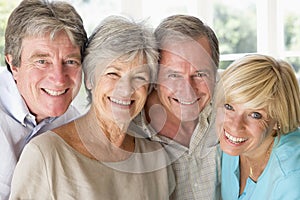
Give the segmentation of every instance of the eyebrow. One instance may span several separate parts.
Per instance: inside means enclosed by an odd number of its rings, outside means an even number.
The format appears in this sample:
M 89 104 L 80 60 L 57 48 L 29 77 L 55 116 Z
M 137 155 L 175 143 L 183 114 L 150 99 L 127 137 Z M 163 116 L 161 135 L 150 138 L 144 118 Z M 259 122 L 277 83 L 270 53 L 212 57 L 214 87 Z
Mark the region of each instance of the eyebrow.
M 205 69 L 203 70 L 196 70 L 195 73 L 199 73 L 200 72 L 205 73 L 209 73 L 213 70 L 209 70 Z
M 114 69 L 118 71 L 121 71 L 121 68 L 114 65 L 108 65 L 105 70 L 112 69 Z
M 51 57 L 49 53 L 36 53 L 34 54 L 29 58 L 33 59 L 38 58 L 42 58 Z M 67 54 L 66 58 L 75 58 L 79 60 L 81 60 L 81 55 L 76 53 L 68 55 Z
M 165 72 L 167 73 L 184 73 L 182 72 L 170 69 Z
M 76 58 L 80 60 L 81 59 L 81 55 L 77 53 L 72 53 L 74 54 L 67 55 L 66 58 Z
M 38 53 L 34 54 L 30 57 L 31 59 L 43 57 L 49 57 L 51 56 L 47 53 Z
M 177 74 L 182 73 L 183 73 L 183 72 L 170 69 L 165 72 L 167 73 L 179 73 Z M 197 70 L 193 73 L 199 73 L 200 72 L 205 73 L 209 73 L 212 71 L 210 70 Z
M 142 67 L 135 68 L 130 70 L 131 71 L 133 71 L 137 73 L 148 73 L 146 69 L 148 68 L 146 66 L 142 66 Z M 109 69 L 114 69 L 118 71 L 122 71 L 122 67 L 119 67 L 115 65 L 111 65 L 107 66 L 106 70 Z

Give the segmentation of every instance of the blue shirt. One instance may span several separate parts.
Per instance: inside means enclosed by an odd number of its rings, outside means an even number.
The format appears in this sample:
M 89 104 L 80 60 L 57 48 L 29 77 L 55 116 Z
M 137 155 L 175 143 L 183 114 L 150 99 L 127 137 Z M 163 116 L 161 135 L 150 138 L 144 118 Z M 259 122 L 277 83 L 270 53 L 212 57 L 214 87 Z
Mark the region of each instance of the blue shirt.
M 239 156 L 230 156 L 223 152 L 222 165 L 222 196 L 223 200 L 275 200 L 300 200 L 300 131 L 298 128 L 297 130 L 288 134 L 280 136 L 280 140 L 277 136 L 267 165 L 260 177 L 258 179 L 256 183 L 249 178 L 247 180 L 245 188 L 242 194 L 239 197 L 239 179 L 240 175 L 239 168 Z
M 54 118 L 48 118 L 37 124 L 34 116 L 29 111 L 17 88 L 16 84 L 10 72 L 6 69 L 0 69 L 0 89 L 1 93 L 0 98 L 0 166 L 0 199 L 3 200 L 8 199 L 10 191 L 10 186 L 13 172 L 20 155 L 26 143 L 33 137 L 48 130 L 50 130 L 70 121 L 79 115 L 79 113 L 75 107 L 71 106 L 69 108 L 64 115 Z

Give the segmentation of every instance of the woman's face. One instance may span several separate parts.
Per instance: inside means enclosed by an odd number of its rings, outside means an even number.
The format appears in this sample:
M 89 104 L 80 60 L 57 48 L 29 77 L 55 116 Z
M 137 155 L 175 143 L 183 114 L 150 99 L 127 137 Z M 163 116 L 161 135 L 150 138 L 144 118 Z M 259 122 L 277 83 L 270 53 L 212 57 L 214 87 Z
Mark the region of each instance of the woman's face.
M 94 89 L 92 89 L 93 101 L 92 103 L 97 110 L 101 117 L 101 118 L 105 118 L 115 122 L 129 122 L 140 112 L 144 105 L 147 97 L 148 88 L 150 79 L 150 72 L 148 67 L 145 62 L 141 62 L 136 58 L 135 60 L 128 62 L 122 62 L 122 60 L 117 60 L 109 64 L 100 76 L 96 76 L 96 85 Z
M 255 155 L 259 149 L 264 143 L 272 138 L 272 134 L 275 132 L 276 122 L 268 118 L 266 111 L 262 109 L 251 109 L 245 108 L 243 104 L 225 104 L 217 108 L 217 116 L 216 120 L 217 132 L 220 138 L 220 145 L 222 150 L 226 153 L 233 156 L 242 155 L 246 155 L 248 156 Z

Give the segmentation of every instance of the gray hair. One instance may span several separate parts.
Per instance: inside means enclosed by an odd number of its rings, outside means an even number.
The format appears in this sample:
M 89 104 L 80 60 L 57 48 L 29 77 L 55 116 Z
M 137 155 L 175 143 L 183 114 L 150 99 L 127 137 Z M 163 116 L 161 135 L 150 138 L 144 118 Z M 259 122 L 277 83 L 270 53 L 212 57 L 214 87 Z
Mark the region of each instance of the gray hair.
M 205 37 L 208 39 L 209 43 L 212 53 L 211 57 L 213 62 L 214 62 L 215 70 L 219 67 L 219 47 L 218 40 L 213 30 L 208 26 L 204 24 L 201 20 L 196 17 L 187 15 L 172 15 L 163 20 L 155 30 L 155 36 L 159 44 L 159 49 L 162 50 L 165 42 L 178 42 L 178 40 L 188 37 L 190 39 L 197 40 L 201 37 Z
M 158 53 L 156 41 L 153 32 L 145 26 L 144 22 L 137 23 L 124 17 L 118 16 L 109 16 L 101 22 L 97 28 L 94 31 L 90 37 L 87 45 L 83 63 L 83 69 L 85 77 L 85 83 L 88 82 L 93 86 L 95 83 L 95 73 L 96 69 L 104 69 L 110 63 L 120 58 L 125 59 L 130 62 L 137 58 L 142 61 L 145 59 L 150 70 L 150 83 L 154 83 L 156 82 L 157 75 Z M 89 103 L 91 100 L 91 91 L 86 86 Z M 152 88 L 152 84 L 148 91 L 150 92 Z
M 65 2 L 55 1 L 49 2 L 46 0 L 23 0 L 14 10 L 9 17 L 5 33 L 5 55 L 11 54 L 13 58 L 12 65 L 20 67 L 22 47 L 22 41 L 25 37 L 34 36 L 43 36 L 49 33 L 52 40 L 58 32 L 65 31 L 69 38 L 73 44 L 80 47 L 81 51 L 81 55 L 83 55 L 84 50 L 87 39 L 87 35 L 83 25 L 82 19 L 73 6 Z M 10 70 L 8 63 L 6 63 L 8 70 Z

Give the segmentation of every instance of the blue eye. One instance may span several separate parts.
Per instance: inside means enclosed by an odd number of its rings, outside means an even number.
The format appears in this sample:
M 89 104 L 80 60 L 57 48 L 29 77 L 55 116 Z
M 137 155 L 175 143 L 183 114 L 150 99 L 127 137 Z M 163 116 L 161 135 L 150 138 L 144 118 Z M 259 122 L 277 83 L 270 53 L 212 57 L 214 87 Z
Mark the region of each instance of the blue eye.
M 233 110 L 233 107 L 232 106 L 228 104 L 224 104 L 224 108 L 227 110 Z
M 261 119 L 262 117 L 262 115 L 261 114 L 257 112 L 253 112 L 252 114 L 251 112 L 251 117 L 255 119 Z
M 44 60 L 39 60 L 38 63 L 41 64 L 45 64 L 47 62 Z
M 48 62 L 45 60 L 37 60 L 36 62 L 39 64 L 46 64 Z
M 35 61 L 35 66 L 39 68 L 43 69 L 48 67 L 50 63 L 46 60 L 44 59 L 40 59 Z

